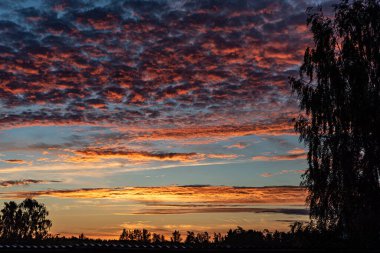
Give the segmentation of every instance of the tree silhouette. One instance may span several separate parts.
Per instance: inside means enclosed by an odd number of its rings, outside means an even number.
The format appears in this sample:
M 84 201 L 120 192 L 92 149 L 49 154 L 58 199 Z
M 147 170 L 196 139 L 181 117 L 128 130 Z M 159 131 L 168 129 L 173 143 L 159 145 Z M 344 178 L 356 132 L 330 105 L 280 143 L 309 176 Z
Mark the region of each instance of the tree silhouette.
M 164 235 L 156 234 L 158 233 L 153 233 L 152 236 L 152 242 L 155 243 L 161 243 L 165 242 L 165 238 Z
M 150 243 L 151 241 L 151 235 L 150 231 L 149 233 L 147 229 L 143 229 L 142 232 L 142 242 L 146 243 Z
M 225 242 L 233 244 L 257 244 L 255 245 L 262 244 L 264 241 L 265 237 L 263 233 L 264 232 L 253 230 L 244 230 L 242 227 L 238 226 L 235 230 L 230 229 L 227 233 L 227 234 L 224 239 L 224 243 Z
M 176 230 L 172 233 L 171 242 L 176 243 L 180 243 L 182 240 L 180 232 L 177 230 Z
M 223 235 L 222 237 L 221 233 L 218 233 L 214 232 L 213 238 L 213 242 L 216 244 L 223 242 Z
M 122 231 L 121 236 L 120 234 L 119 240 L 128 240 L 129 238 L 128 237 L 128 233 L 126 229 L 124 228 Z
M 159 234 L 153 233 L 153 236 L 147 229 L 143 228 L 143 230 L 135 229 L 131 231 L 132 230 L 126 230 L 125 227 L 119 237 L 119 240 L 127 240 L 148 243 L 155 242 L 153 243 L 163 242 L 165 241 L 164 237 Z
M 51 221 L 47 217 L 49 213 L 44 205 L 39 203 L 35 200 L 31 199 L 26 199 L 19 204 L 12 201 L 4 203 L 4 207 L 1 211 L 0 220 L 0 238 L 9 240 L 22 239 L 38 239 L 40 240 L 46 238 L 48 235 L 48 231 L 52 225 Z
M 197 243 L 204 244 L 206 244 L 210 242 L 210 237 L 208 233 L 209 232 L 205 232 L 201 233 L 197 233 L 196 239 Z
M 308 146 L 308 168 L 304 175 L 302 184 L 309 190 L 308 203 L 310 207 L 310 215 L 321 231 L 336 231 L 345 238 L 353 238 L 365 240 L 375 240 L 379 238 L 380 224 L 380 185 L 379 181 L 380 167 L 380 6 L 379 0 L 357 0 L 351 1 L 343 0 L 334 7 L 335 17 L 326 17 L 320 9 L 316 11 L 309 9 L 307 23 L 310 27 L 314 40 L 313 46 L 306 49 L 303 64 L 300 69 L 300 77 L 290 79 L 293 90 L 299 97 L 300 109 L 305 112 L 296 119 L 295 128 L 300 135 L 300 139 Z
M 142 241 L 142 231 L 138 229 L 135 229 L 131 232 L 133 233 L 130 233 L 131 240 L 138 241 Z
M 187 231 L 187 235 L 185 241 L 186 244 L 192 244 L 196 243 L 195 233 L 191 231 Z

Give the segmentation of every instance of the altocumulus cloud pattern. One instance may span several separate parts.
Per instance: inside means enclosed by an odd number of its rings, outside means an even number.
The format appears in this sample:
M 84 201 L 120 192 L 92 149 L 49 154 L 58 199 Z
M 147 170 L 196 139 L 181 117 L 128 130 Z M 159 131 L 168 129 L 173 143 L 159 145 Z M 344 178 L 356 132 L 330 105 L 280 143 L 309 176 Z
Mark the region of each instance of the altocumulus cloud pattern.
M 1 1 L 0 34 L 1 38 L 0 57 L 0 123 L 2 127 L 48 124 L 71 124 L 147 126 L 158 126 L 164 128 L 171 126 L 211 126 L 223 124 L 238 126 L 231 131 L 239 131 L 239 126 L 252 127 L 252 123 L 261 128 L 276 125 L 276 131 L 286 131 L 290 129 L 288 120 L 296 108 L 293 100 L 288 97 L 289 89 L 286 83 L 287 76 L 294 74 L 305 44 L 311 39 L 305 35 L 305 9 L 311 3 L 306 1 L 240 1 L 99 1 L 66 0 L 62 1 Z

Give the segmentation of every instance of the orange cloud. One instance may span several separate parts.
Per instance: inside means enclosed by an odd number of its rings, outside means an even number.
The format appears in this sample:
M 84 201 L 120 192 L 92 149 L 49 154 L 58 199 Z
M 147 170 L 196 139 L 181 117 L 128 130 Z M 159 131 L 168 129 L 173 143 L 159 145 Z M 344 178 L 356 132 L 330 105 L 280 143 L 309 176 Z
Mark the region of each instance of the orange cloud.
M 234 148 L 243 149 L 247 147 L 248 145 L 247 143 L 239 142 L 228 146 L 225 147 L 230 148 Z
M 273 173 L 262 173 L 261 176 L 264 177 L 271 177 L 279 175 L 288 174 L 290 173 L 301 174 L 305 172 L 305 170 L 281 170 L 281 171 Z
M 141 162 L 150 161 L 172 161 L 189 162 L 193 162 L 203 160 L 208 158 L 211 159 L 235 159 L 239 157 L 239 155 L 233 154 L 214 154 L 190 153 L 175 153 L 153 152 L 142 151 L 128 150 L 114 149 L 110 148 L 87 148 L 89 149 L 77 150 L 65 150 L 71 152 L 75 154 L 76 156 L 63 155 L 62 157 L 66 160 L 72 162 L 99 162 L 103 160 L 114 159 L 124 159 L 128 160 Z
M 261 124 L 239 125 L 230 125 L 214 126 L 206 127 L 208 126 L 198 127 L 188 127 L 172 129 L 163 129 L 153 130 L 145 135 L 144 133 L 139 136 L 135 139 L 151 139 L 155 140 L 170 139 L 183 139 L 192 138 L 215 137 L 234 137 L 248 135 L 278 135 L 289 134 L 287 135 L 295 134 L 293 126 L 290 122 L 282 122 L 284 123 Z
M 31 163 L 24 160 L 18 159 L 8 159 L 6 160 L 0 160 L 1 162 L 13 164 L 29 164 Z
M 73 151 L 77 156 L 69 158 L 69 161 L 77 162 L 86 161 L 100 161 L 106 159 L 124 159 L 136 161 L 179 161 L 186 162 L 199 160 L 204 158 L 204 154 L 190 153 L 158 153 L 142 151 L 126 151 L 110 149 L 86 149 L 80 150 Z
M 231 207 L 227 205 L 222 207 L 206 207 L 208 206 L 186 207 L 177 206 L 174 208 L 157 208 L 139 211 L 133 214 L 177 214 L 200 213 L 245 213 L 249 212 L 258 213 L 283 213 L 293 215 L 306 215 L 309 213 L 307 209 L 291 208 L 290 209 L 284 208 L 271 208 L 243 207 L 245 206 L 239 207 Z
M 217 159 L 235 159 L 239 157 L 239 155 L 233 154 L 208 154 L 207 156 L 208 158 Z
M 289 150 L 286 155 L 282 155 L 266 156 L 256 156 L 252 157 L 252 160 L 257 161 L 274 161 L 293 160 L 299 160 L 306 159 L 307 157 L 305 150 L 297 148 L 291 150 Z
M 287 161 L 294 160 L 299 160 L 306 159 L 306 154 L 290 154 L 288 155 L 267 156 L 256 156 L 252 157 L 252 160 L 257 161 L 280 161 L 289 160 Z
M 254 187 L 211 186 L 173 186 L 151 187 L 131 187 L 109 188 L 95 188 L 83 189 L 61 190 L 51 190 L 27 192 L 0 193 L 3 197 L 12 198 L 23 198 L 29 196 L 48 196 L 60 198 L 89 199 L 108 199 L 124 201 L 134 201 L 154 203 L 174 202 L 179 203 L 193 203 L 198 202 L 203 203 L 207 203 L 268 204 L 304 204 L 307 192 L 304 188 L 292 186 Z
M 286 153 L 291 154 L 305 154 L 305 150 L 304 149 L 296 148 L 291 150 L 290 150 Z

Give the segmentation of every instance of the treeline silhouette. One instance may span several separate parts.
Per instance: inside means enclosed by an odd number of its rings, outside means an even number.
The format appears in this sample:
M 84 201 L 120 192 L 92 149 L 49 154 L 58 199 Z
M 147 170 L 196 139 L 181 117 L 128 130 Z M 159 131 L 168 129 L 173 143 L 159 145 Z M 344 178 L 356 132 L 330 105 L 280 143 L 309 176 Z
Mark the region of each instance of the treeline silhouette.
M 133 229 L 131 230 L 123 229 L 118 240 L 107 240 L 87 238 L 83 233 L 78 236 L 67 237 L 58 235 L 46 237 L 41 243 L 58 243 L 62 244 L 77 243 L 119 243 L 135 245 L 171 245 L 184 246 L 196 249 L 197 248 L 209 249 L 216 248 L 245 248 L 268 249 L 364 249 L 376 249 L 380 248 L 380 241 L 363 244 L 341 237 L 339 233 L 322 231 L 318 230 L 316 225 L 308 222 L 294 222 L 289 227 L 289 231 L 269 231 L 267 228 L 261 231 L 250 229 L 246 230 L 239 226 L 234 229 L 230 229 L 224 234 L 215 232 L 211 233 L 206 231 L 202 232 L 187 231 L 183 234 L 178 230 L 173 231 L 169 237 L 159 233 L 151 232 L 146 229 Z
M 239 226 L 234 229 L 229 229 L 225 234 L 215 233 L 186 231 L 183 235 L 176 229 L 167 240 L 163 234 L 151 233 L 146 229 L 141 230 L 137 229 L 130 230 L 124 229 L 119 238 L 120 241 L 143 243 L 151 243 L 155 244 L 170 243 L 190 245 L 197 247 L 211 247 L 217 245 L 244 246 L 253 246 L 259 248 L 353 248 L 378 248 L 380 245 L 380 241 L 364 244 L 359 244 L 342 237 L 338 233 L 318 230 L 316 224 L 309 222 L 300 222 L 296 221 L 290 225 L 289 231 L 280 231 L 276 230 L 272 232 L 267 229 L 262 231 L 250 229 L 246 230 Z
M 183 234 L 178 230 L 174 230 L 168 239 L 164 235 L 149 231 L 146 229 L 135 229 L 129 230 L 124 228 L 120 234 L 118 242 L 125 243 L 160 245 L 184 245 L 196 248 L 210 248 L 220 246 L 226 247 L 233 246 L 231 247 L 251 246 L 257 248 L 335 248 L 380 248 L 380 240 L 371 240 L 364 243 L 355 241 L 341 236 L 340 232 L 321 230 L 314 222 L 293 222 L 288 232 L 276 231 L 272 232 L 266 229 L 261 231 L 251 229 L 246 230 L 241 227 L 228 230 L 225 234 L 217 233 L 187 231 Z M 88 238 L 82 233 L 77 237 L 73 236 L 69 237 L 48 234 L 53 223 L 47 217 L 49 213 L 44 205 L 33 199 L 26 199 L 19 204 L 12 201 L 4 203 L 4 207 L 0 212 L 0 243 L 19 242 L 30 242 L 44 244 L 53 242 L 63 244 L 69 244 L 75 242 L 100 242 L 117 241 L 111 240 L 92 239 Z

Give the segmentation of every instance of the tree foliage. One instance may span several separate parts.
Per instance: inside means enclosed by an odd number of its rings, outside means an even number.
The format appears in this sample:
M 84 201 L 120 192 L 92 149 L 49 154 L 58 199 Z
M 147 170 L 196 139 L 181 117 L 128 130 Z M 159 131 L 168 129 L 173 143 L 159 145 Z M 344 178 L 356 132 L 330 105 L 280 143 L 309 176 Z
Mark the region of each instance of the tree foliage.
M 380 228 L 380 185 L 379 181 L 380 165 L 380 0 L 359 0 L 349 1 L 343 0 L 334 7 L 334 16 L 327 16 L 320 10 L 309 9 L 307 22 L 313 35 L 313 46 L 306 49 L 299 79 L 291 78 L 290 82 L 294 91 L 298 96 L 302 114 L 296 119 L 295 128 L 300 135 L 300 139 L 308 146 L 308 168 L 303 177 L 303 184 L 309 191 L 308 201 L 311 218 L 316 221 L 318 229 L 329 231 L 338 231 L 343 237 L 354 238 L 378 239 Z M 368 238 L 369 235 L 376 238 Z
M 155 233 L 153 233 L 153 234 L 146 229 L 145 228 L 141 230 L 140 229 L 128 230 L 124 228 L 121 233 L 119 237 L 119 240 L 124 241 L 132 241 L 146 243 L 151 243 L 151 242 L 155 243 L 164 242 L 166 238 L 162 235 Z
M 48 232 L 53 223 L 47 218 L 49 213 L 44 205 L 39 203 L 33 199 L 26 199 L 19 204 L 12 201 L 4 203 L 4 207 L 1 211 L 0 220 L 0 237 L 7 240 L 32 239 L 43 239 L 48 236 Z
M 180 232 L 177 230 L 175 230 L 172 234 L 171 239 L 170 237 L 171 242 L 176 243 L 180 243 L 182 240 Z
M 291 249 L 295 248 L 300 249 L 335 249 L 358 249 L 369 248 L 376 249 L 380 247 L 380 241 L 369 244 L 359 244 L 355 242 L 354 244 L 348 244 L 346 240 L 338 236 L 335 231 L 323 231 L 317 228 L 315 222 L 302 222 L 296 221 L 289 226 L 289 231 L 285 232 L 276 230 L 272 232 L 267 229 L 262 231 L 250 229 L 246 230 L 239 226 L 234 229 L 230 229 L 224 234 L 214 232 L 212 240 L 208 231 L 202 232 L 187 231 L 186 236 L 183 241 L 183 244 L 188 246 L 193 249 L 210 247 L 215 249 L 219 247 L 232 247 L 250 246 L 265 249 L 271 248 L 282 249 Z M 165 240 L 164 236 L 156 233 L 152 233 L 152 239 L 150 242 L 144 241 L 142 236 L 137 240 L 131 240 L 128 234 L 133 234 L 140 230 L 142 234 L 145 229 L 141 230 L 138 229 L 130 230 L 123 229 L 120 236 L 120 241 L 144 244 L 150 243 L 168 246 L 172 244 L 182 244 L 181 233 L 177 230 L 173 231 L 170 240 Z M 146 233 L 151 233 L 146 230 Z
M 193 231 L 187 231 L 187 235 L 185 241 L 186 244 L 206 244 L 210 243 L 210 236 L 207 231 L 195 234 Z

